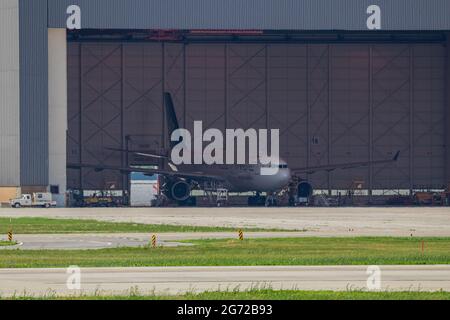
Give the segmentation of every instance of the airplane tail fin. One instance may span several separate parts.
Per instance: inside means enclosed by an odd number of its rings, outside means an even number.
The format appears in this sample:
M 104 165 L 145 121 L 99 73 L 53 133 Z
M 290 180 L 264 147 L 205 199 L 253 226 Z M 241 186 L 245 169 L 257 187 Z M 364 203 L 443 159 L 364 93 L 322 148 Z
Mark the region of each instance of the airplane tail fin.
M 179 125 L 176 114 L 174 105 L 171 94 L 167 92 L 164 95 L 165 111 L 167 126 L 167 128 L 169 136 L 169 141 L 172 134 L 175 130 L 179 129 Z M 172 148 L 176 145 L 176 142 L 170 142 L 171 149 Z

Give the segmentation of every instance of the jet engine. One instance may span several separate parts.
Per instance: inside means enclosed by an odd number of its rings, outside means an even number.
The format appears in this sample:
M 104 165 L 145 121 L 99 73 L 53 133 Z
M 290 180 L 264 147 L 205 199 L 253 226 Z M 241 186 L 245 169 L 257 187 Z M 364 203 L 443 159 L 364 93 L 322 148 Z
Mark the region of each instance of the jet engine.
M 310 183 L 306 181 L 303 181 L 299 183 L 297 187 L 297 195 L 298 199 L 308 199 L 309 202 L 309 200 L 313 194 L 313 187 Z
M 185 181 L 179 180 L 171 184 L 170 189 L 170 197 L 174 200 L 182 202 L 188 200 L 190 197 L 191 189 L 191 185 Z

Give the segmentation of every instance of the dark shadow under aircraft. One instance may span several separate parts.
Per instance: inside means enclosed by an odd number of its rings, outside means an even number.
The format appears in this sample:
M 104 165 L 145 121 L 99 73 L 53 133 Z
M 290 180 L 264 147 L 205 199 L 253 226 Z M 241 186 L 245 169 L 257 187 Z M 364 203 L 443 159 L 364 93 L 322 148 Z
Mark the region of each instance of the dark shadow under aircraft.
M 286 161 L 280 159 L 277 163 L 272 163 L 270 167 L 278 169 L 274 175 L 262 175 L 261 171 L 264 166 L 259 164 L 237 165 L 220 164 L 206 165 L 185 165 L 175 166 L 171 161 L 169 154 L 155 154 L 139 150 L 127 150 L 108 148 L 110 150 L 121 152 L 126 152 L 144 157 L 163 159 L 170 169 L 166 170 L 160 169 L 145 169 L 134 167 L 120 167 L 97 164 L 68 164 L 68 168 L 73 169 L 90 168 L 98 172 L 106 170 L 118 171 L 122 174 L 129 174 L 136 172 L 151 176 L 156 175 L 163 176 L 165 181 L 163 192 L 169 199 L 182 203 L 188 200 L 193 189 L 201 189 L 205 185 L 214 186 L 225 189 L 229 192 L 256 192 L 258 196 L 262 193 L 276 193 L 286 188 L 295 176 L 303 174 L 310 174 L 321 171 L 330 172 L 339 169 L 345 169 L 393 163 L 398 160 L 400 152 L 397 152 L 394 158 L 386 160 L 358 162 L 307 167 L 303 168 L 290 168 Z M 167 126 L 170 138 L 175 130 L 179 129 L 179 126 L 172 98 L 168 92 L 164 96 Z M 178 142 L 171 142 L 172 149 Z

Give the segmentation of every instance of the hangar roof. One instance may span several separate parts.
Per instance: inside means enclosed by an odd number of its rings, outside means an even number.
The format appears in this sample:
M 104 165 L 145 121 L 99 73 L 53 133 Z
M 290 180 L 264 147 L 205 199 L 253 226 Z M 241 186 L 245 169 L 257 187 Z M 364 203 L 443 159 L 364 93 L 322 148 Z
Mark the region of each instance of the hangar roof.
M 82 13 L 82 28 L 103 29 L 247 29 L 270 30 L 367 30 L 368 6 L 377 5 L 381 8 L 382 30 L 386 31 L 415 30 L 450 30 L 450 1 L 446 0 L 261 0 L 99 0 L 45 0 L 48 5 L 48 27 L 66 27 L 67 11 L 69 5 L 79 5 Z

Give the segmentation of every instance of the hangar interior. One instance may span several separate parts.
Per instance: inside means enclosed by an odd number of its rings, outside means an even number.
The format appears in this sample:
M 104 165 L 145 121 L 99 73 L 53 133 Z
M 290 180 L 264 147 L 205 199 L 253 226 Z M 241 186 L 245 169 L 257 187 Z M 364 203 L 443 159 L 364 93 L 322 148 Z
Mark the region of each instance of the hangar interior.
M 429 32 L 368 33 L 239 31 L 222 32 L 214 31 L 82 30 L 67 34 L 68 110 L 67 158 L 68 163 L 90 163 L 119 166 L 134 165 L 157 165 L 141 158 L 130 158 L 106 148 L 134 149 L 154 151 L 164 149 L 166 141 L 163 107 L 163 91 L 172 92 L 180 124 L 191 129 L 194 120 L 202 120 L 207 128 L 256 128 L 281 129 L 281 154 L 291 168 L 361 161 L 389 159 L 401 150 L 401 155 L 397 164 L 319 173 L 303 177 L 312 183 L 315 189 L 333 194 L 358 186 L 362 195 L 408 194 L 420 190 L 443 190 L 448 187 L 446 158 L 447 112 L 447 38 L 445 33 Z M 96 172 L 91 169 L 67 171 L 67 188 L 75 190 L 128 190 L 128 177 L 116 172 Z

